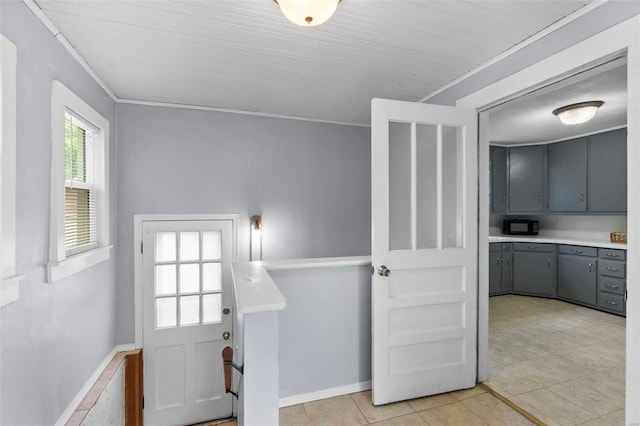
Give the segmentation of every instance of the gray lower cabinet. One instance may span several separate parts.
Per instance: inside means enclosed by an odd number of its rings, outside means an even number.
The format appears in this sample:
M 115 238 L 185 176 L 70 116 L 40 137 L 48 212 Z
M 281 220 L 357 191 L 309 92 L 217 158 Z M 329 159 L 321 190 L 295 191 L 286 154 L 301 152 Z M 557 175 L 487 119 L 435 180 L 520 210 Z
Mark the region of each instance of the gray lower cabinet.
M 591 212 L 601 212 L 622 213 L 627 211 L 627 155 L 626 128 L 589 136 L 589 203 Z
M 523 212 L 527 213 L 544 211 L 544 192 L 545 182 L 544 178 L 545 162 L 545 147 L 541 145 L 533 146 L 515 147 L 509 149 L 509 203 L 508 207 L 510 212 L 515 213 Z
M 578 303 L 590 306 L 596 306 L 597 288 L 597 249 L 589 247 L 585 247 L 562 245 L 558 249 L 558 284 L 557 289 L 559 298 Z
M 501 147 L 493 146 L 490 148 L 491 166 L 491 210 L 494 212 L 506 212 L 507 208 L 507 148 Z
M 555 244 L 542 244 L 514 243 L 513 262 L 513 293 L 529 295 L 552 297 L 556 297 L 556 249 Z
M 549 200 L 548 207 L 550 212 L 587 212 L 587 137 L 550 144 L 548 148 L 548 176 Z
M 491 243 L 489 249 L 489 296 L 494 295 L 501 294 L 502 291 L 501 286 L 501 258 L 500 243 Z
M 626 251 L 614 249 L 599 249 L 598 254 L 600 258 L 598 262 L 598 283 L 597 304 L 598 308 L 610 312 L 623 315 L 626 313 L 625 299 L 626 285 Z
M 501 294 L 507 294 L 512 292 L 512 243 L 491 243 L 489 248 L 489 292 L 490 296 Z

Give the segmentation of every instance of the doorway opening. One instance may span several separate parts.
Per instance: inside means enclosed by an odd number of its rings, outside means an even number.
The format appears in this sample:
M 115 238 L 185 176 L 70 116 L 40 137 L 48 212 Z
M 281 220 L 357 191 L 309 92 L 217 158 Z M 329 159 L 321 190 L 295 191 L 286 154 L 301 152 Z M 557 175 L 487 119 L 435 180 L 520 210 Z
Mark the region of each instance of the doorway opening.
M 489 160 L 488 251 L 489 292 L 488 311 L 488 371 L 486 384 L 546 423 L 580 424 L 589 421 L 618 424 L 625 420 L 626 315 L 626 244 L 611 243 L 610 232 L 627 232 L 627 56 L 616 56 L 573 73 L 568 77 L 487 110 L 490 142 Z M 595 97 L 606 102 L 592 120 L 580 126 L 565 126 L 551 113 L 556 108 Z

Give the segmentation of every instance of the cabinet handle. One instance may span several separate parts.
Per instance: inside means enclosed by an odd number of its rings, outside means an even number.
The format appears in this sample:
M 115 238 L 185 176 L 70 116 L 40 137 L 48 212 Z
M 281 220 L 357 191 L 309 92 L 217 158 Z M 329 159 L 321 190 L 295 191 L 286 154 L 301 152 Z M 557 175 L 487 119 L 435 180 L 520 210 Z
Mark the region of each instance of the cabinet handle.
M 593 264 L 594 263 L 590 262 L 588 264 L 589 271 L 592 272 L 593 272 Z
M 536 246 L 528 246 L 528 249 L 532 250 L 536 250 L 539 248 Z
M 537 197 L 537 201 L 540 202 L 541 202 L 542 198 L 541 195 L 538 195 Z
M 551 268 L 551 265 L 552 261 L 553 260 L 549 259 L 548 258 L 547 263 L 548 268 Z
M 510 257 L 508 257 L 506 258 L 507 266 L 510 266 Z
M 606 267 L 607 271 L 615 272 L 620 270 L 619 269 L 614 267 Z
M 609 300 L 606 300 L 605 302 L 610 305 L 614 305 L 613 306 L 617 305 L 617 303 Z
M 607 284 L 605 284 L 605 287 L 611 289 L 619 289 L 619 286 L 615 285 Z
M 572 252 L 575 253 L 581 254 L 583 251 L 580 249 L 572 249 Z
M 582 203 L 584 200 L 584 194 L 580 194 L 579 197 L 579 199 Z
M 606 256 L 609 257 L 618 257 L 618 254 L 614 253 L 606 253 Z
M 501 258 L 497 258 L 497 265 L 500 266 L 501 264 L 502 259 Z

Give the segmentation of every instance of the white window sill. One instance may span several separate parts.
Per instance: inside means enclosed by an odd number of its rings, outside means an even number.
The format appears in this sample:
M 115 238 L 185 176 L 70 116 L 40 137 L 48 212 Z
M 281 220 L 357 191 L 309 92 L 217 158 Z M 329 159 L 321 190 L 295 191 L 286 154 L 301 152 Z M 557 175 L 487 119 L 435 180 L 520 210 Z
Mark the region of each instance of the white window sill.
M 114 246 L 107 246 L 105 247 L 101 247 L 71 256 L 64 260 L 59 262 L 51 262 L 47 265 L 48 275 L 48 282 L 51 283 L 58 281 L 104 261 L 110 259 L 110 249 Z
M 19 282 L 24 279 L 24 275 L 20 275 L 2 279 L 0 282 L 0 307 L 8 304 L 14 301 L 19 299 Z

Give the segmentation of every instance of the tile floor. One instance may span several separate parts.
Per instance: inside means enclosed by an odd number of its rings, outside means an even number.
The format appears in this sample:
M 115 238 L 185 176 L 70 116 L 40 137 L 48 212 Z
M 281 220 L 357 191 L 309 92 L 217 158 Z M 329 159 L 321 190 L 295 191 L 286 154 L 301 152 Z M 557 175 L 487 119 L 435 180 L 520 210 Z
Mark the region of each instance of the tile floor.
M 512 295 L 490 297 L 489 314 L 489 349 L 490 369 L 488 385 L 548 425 L 624 425 L 625 357 L 625 318 L 556 300 Z
M 532 425 L 527 419 L 492 395 L 479 387 L 471 389 L 417 399 L 376 407 L 370 404 L 370 391 L 361 392 L 297 405 L 280 409 L 280 426 L 320 425 L 341 426 L 374 424 L 379 426 L 446 425 L 474 426 L 487 425 Z

